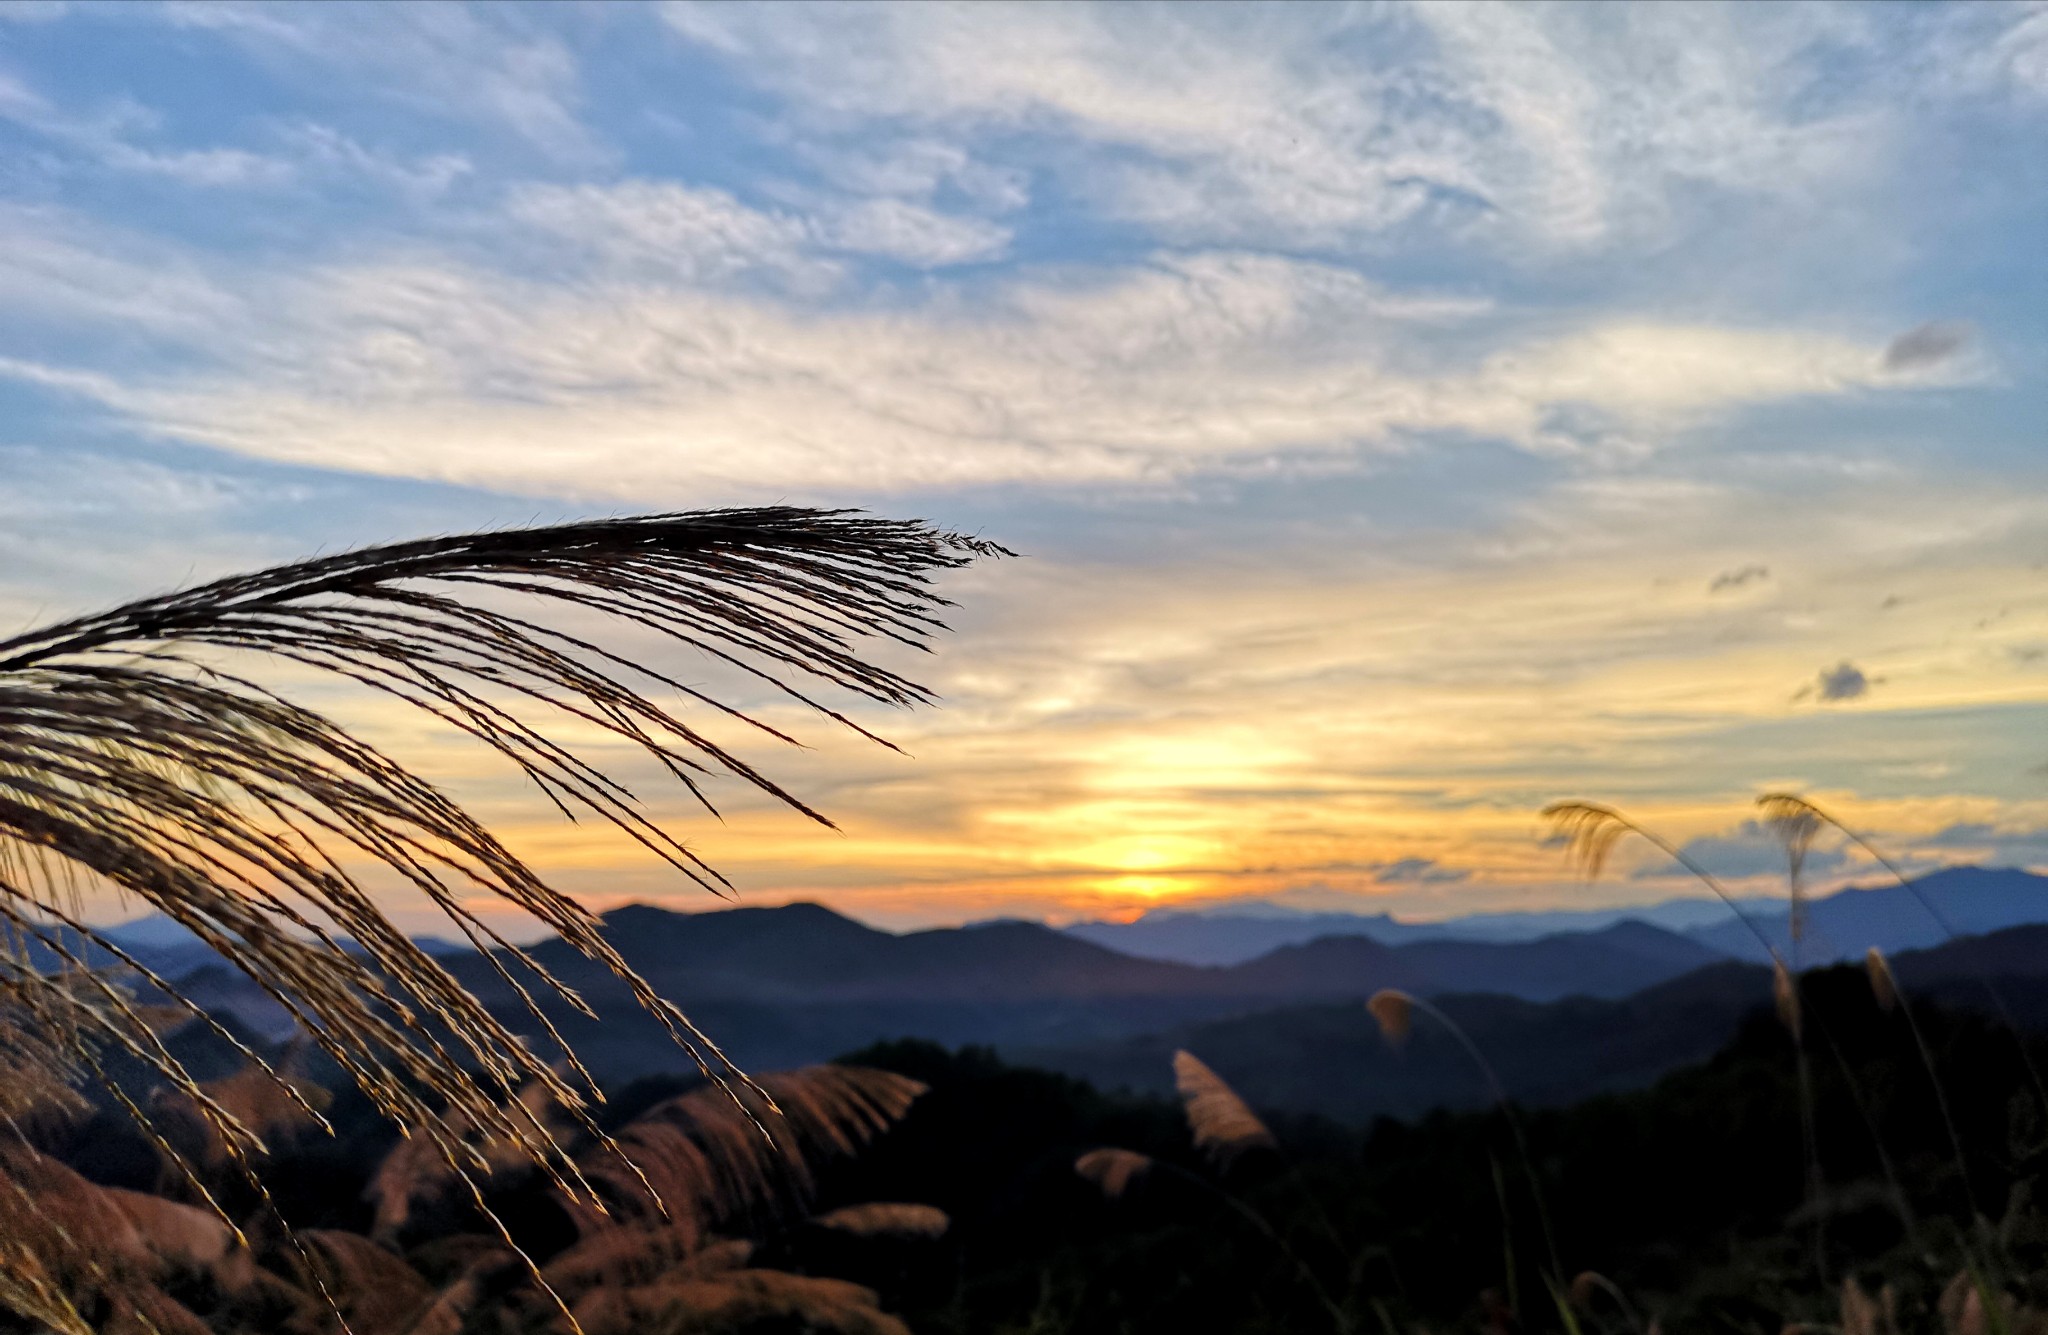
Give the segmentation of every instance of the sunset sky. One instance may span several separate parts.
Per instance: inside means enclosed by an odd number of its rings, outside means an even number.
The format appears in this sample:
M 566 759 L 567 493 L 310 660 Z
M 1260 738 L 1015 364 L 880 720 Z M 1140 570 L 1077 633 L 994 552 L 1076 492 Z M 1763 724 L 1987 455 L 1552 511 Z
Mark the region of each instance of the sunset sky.
M 862 715 L 910 757 L 795 719 L 813 750 L 752 755 L 845 827 L 835 834 L 739 795 L 722 825 L 647 778 L 649 802 L 759 905 L 811 898 L 887 925 L 1130 914 L 1153 904 L 1251 897 L 1415 916 L 1655 900 L 1689 888 L 1644 859 L 1587 888 L 1543 838 L 1538 809 L 1560 796 L 1616 803 L 1753 888 L 1781 865 L 1749 818 L 1756 793 L 1790 787 L 1826 800 L 1913 862 L 2048 863 L 2048 15 L 2041 4 L 1138 6 L 84 6 L 16 1 L 0 8 L 0 610 L 9 629 L 257 563 L 440 530 L 730 503 L 849 504 L 983 534 L 1020 553 L 948 579 L 956 630 L 931 657 L 889 656 L 943 694 L 936 711 Z M 622 839 L 563 822 L 514 776 L 394 708 L 316 688 L 314 697 L 470 800 L 561 886 L 595 901 L 711 902 Z M 1815 864 L 1832 881 L 1866 869 L 1832 851 Z

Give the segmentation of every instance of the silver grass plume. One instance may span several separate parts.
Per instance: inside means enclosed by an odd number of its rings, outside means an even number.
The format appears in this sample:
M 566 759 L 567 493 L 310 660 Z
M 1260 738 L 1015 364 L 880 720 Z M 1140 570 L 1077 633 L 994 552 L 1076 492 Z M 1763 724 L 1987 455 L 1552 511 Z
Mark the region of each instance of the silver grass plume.
M 1174 1053 L 1173 1064 L 1177 1088 L 1194 1141 L 1219 1171 L 1227 1171 L 1243 1154 L 1255 1149 L 1274 1149 L 1276 1142 L 1271 1132 L 1244 1101 L 1220 1076 L 1193 1054 L 1184 1050 Z
M 587 1007 L 469 906 L 493 898 L 531 915 L 578 951 L 608 967 L 714 1079 L 743 1081 L 715 1046 L 625 965 L 590 912 L 542 880 L 465 809 L 402 763 L 251 677 L 236 660 L 265 659 L 395 698 L 499 753 L 568 817 L 594 816 L 617 827 L 692 881 L 723 894 L 728 882 L 639 808 L 634 792 L 549 731 L 550 724 L 639 749 L 711 810 L 703 780 L 724 774 L 826 824 L 831 822 L 648 693 L 661 689 L 784 743 L 795 739 L 680 678 L 603 647 L 591 626 L 609 622 L 712 659 L 867 736 L 874 736 L 812 695 L 813 683 L 893 706 L 928 702 L 927 690 L 860 655 L 860 642 L 882 639 L 919 647 L 941 624 L 931 577 L 1002 549 L 922 525 L 839 511 L 770 508 L 653 515 L 429 539 L 345 552 L 200 585 L 0 640 L 0 1052 L 13 1062 L 50 1043 L 91 1075 L 108 1048 L 141 1061 L 209 1123 L 224 1154 L 245 1171 L 261 1140 L 190 1076 L 159 1040 L 152 1015 L 97 963 L 114 959 L 176 1002 L 177 993 L 79 916 L 81 888 L 111 888 L 188 928 L 274 998 L 387 1116 L 465 1175 L 485 1169 L 476 1141 L 522 1145 L 567 1187 L 582 1177 L 532 1103 L 495 1094 L 536 1082 L 588 1129 L 589 1078 L 570 1052 L 562 1075 L 396 927 L 371 894 L 371 880 L 391 880 L 424 894 L 520 996 L 551 1039 L 540 995 Z
M 1883 1011 L 1889 1013 L 1897 1009 L 1900 1003 L 1900 995 L 1896 979 L 1884 954 L 1877 946 L 1870 946 L 1866 954 L 1866 971 L 1876 1002 Z
M 1150 1156 L 1122 1148 L 1106 1147 L 1088 1151 L 1077 1158 L 1073 1167 L 1078 1176 L 1093 1184 L 1110 1200 L 1120 1199 L 1129 1189 L 1133 1183 L 1149 1174 L 1156 1164 Z

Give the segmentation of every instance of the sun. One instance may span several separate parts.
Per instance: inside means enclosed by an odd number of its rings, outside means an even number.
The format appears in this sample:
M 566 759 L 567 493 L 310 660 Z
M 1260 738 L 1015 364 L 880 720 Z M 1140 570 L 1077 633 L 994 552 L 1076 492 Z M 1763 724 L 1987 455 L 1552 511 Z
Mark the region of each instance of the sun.
M 1103 895 L 1154 903 L 1183 896 L 1196 888 L 1192 880 L 1185 877 L 1165 875 L 1126 874 L 1107 878 L 1097 883 L 1096 889 Z

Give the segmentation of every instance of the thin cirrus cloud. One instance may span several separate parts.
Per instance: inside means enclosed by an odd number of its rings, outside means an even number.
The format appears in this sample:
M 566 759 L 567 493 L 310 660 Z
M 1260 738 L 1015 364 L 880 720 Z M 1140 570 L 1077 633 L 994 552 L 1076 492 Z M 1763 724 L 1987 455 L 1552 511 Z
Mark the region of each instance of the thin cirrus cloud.
M 835 201 L 810 211 L 751 208 L 723 190 L 684 187 L 672 182 L 630 181 L 610 186 L 529 185 L 515 191 L 505 207 L 512 218 L 586 252 L 598 263 L 663 280 L 698 283 L 758 272 L 817 282 L 830 277 L 833 254 L 874 255 L 925 269 L 988 260 L 1001 256 L 1012 237 L 1008 229 L 976 218 L 945 215 L 906 199 L 885 197 Z
M 1829 10 L 1776 11 L 1745 20 L 1704 6 L 1651 9 L 1618 26 L 1585 9 L 1418 5 L 1379 9 L 1211 10 L 1195 17 L 1139 7 L 905 6 L 863 11 L 776 11 L 677 3 L 665 11 L 676 31 L 786 95 L 812 123 L 850 135 L 945 127 L 964 137 L 995 132 L 1058 134 L 1087 149 L 1063 171 L 1111 212 L 1188 237 L 1330 243 L 1420 220 L 1570 246 L 1663 228 L 1672 211 L 1667 194 L 1697 183 L 1765 194 L 1817 189 L 1865 169 L 1864 151 L 1884 116 L 1878 102 L 1834 106 L 1833 63 L 1857 51 L 1867 25 Z
M 1428 343 L 1485 317 L 1483 302 L 1392 294 L 1352 271 L 1248 254 L 1161 255 L 1142 267 L 1063 282 L 1013 281 L 970 309 L 949 301 L 902 309 L 819 306 L 716 284 L 761 268 L 793 281 L 830 281 L 798 220 L 756 213 L 712 194 L 650 200 L 635 186 L 622 197 L 527 193 L 514 199 L 514 217 L 551 231 L 601 210 L 612 223 L 593 244 L 607 266 L 660 255 L 673 273 L 545 282 L 453 261 L 230 276 L 193 261 L 164 275 L 140 253 L 131 261 L 61 238 L 62 219 L 18 215 L 0 280 L 56 323 L 88 326 L 114 315 L 160 332 L 182 363 L 177 370 L 106 378 L 87 368 L 12 358 L 0 371 L 74 389 L 155 433 L 289 463 L 601 499 L 726 495 L 796 479 L 877 493 L 1013 483 L 1153 482 L 1280 457 L 1342 458 L 1438 433 L 1497 438 L 1541 454 L 1641 448 L 1718 412 L 1795 398 L 1881 391 L 1891 382 L 1880 348 L 1830 334 L 1607 319 L 1569 332 L 1429 357 Z M 566 455 L 558 443 L 572 428 L 580 447 Z

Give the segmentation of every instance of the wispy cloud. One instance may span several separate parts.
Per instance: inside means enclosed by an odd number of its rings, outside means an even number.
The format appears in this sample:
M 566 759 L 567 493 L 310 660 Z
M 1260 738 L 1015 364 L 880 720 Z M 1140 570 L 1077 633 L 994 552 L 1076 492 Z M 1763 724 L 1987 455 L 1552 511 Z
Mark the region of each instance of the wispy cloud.
M 574 237 L 625 275 L 552 283 L 445 259 L 204 280 L 196 258 L 180 267 L 203 291 L 139 314 L 146 326 L 171 331 L 202 308 L 221 317 L 191 336 L 198 369 L 132 379 L 98 398 L 152 431 L 260 456 L 396 476 L 427 476 L 510 490 L 638 500 L 805 484 L 882 492 L 1009 483 L 1154 482 L 1293 457 L 1337 461 L 1396 450 L 1427 436 L 1495 438 L 1541 454 L 1655 450 L 1711 415 L 1750 405 L 1884 387 L 1881 350 L 1825 333 L 1605 320 L 1578 331 L 1504 343 L 1462 330 L 1484 306 L 1388 291 L 1346 269 L 1239 253 L 1161 256 L 1136 269 L 1048 281 L 1012 280 L 968 310 L 950 299 L 910 308 L 802 308 L 788 300 L 691 285 L 760 267 L 786 275 L 818 274 L 803 220 L 749 209 L 714 191 L 523 191 L 513 197 L 514 217 Z M 31 215 L 15 219 L 28 244 L 0 260 L 0 283 L 32 288 L 53 314 L 91 323 L 148 300 L 111 278 L 125 261 L 70 247 Z M 580 451 L 565 456 L 556 444 L 572 428 Z
M 1011 235 L 1006 229 L 974 218 L 944 215 L 917 204 L 896 198 L 824 199 L 808 210 L 751 207 L 721 189 L 687 187 L 671 182 L 629 181 L 611 185 L 524 185 L 514 190 L 507 205 L 511 217 L 593 257 L 622 276 L 640 275 L 659 284 L 714 284 L 749 273 L 771 275 L 814 289 L 838 276 L 837 258 L 852 255 L 880 256 L 925 269 L 995 258 L 1005 250 Z
M 1768 580 L 1770 576 L 1769 568 L 1759 564 L 1748 564 L 1718 573 L 1709 583 L 1708 592 L 1717 594 L 1741 589 L 1755 583 Z
M 425 116 L 458 118 L 480 127 L 516 136 L 553 159 L 568 163 L 603 162 L 612 154 L 581 120 L 581 72 L 569 44 L 513 7 L 439 5 L 386 7 L 356 3 L 285 8 L 233 0 L 173 0 L 159 12 L 174 25 L 212 32 L 240 44 L 261 60 L 292 72 L 318 71 L 322 77 L 345 79 L 355 93 L 376 93 Z
M 1826 11 L 1782 11 L 1745 21 L 1706 7 L 1661 8 L 1612 25 L 1583 10 L 1442 6 L 1185 11 L 922 5 L 851 12 L 674 5 L 666 12 L 675 30 L 775 88 L 822 126 L 869 137 L 906 126 L 922 138 L 941 131 L 1065 136 L 1102 151 L 1050 167 L 1111 209 L 1188 239 L 1283 238 L 1327 245 L 1419 221 L 1572 245 L 1662 224 L 1668 195 L 1697 183 L 1749 194 L 1817 190 L 1860 165 L 1883 107 L 1833 104 L 1830 69 L 1862 44 L 1859 25 Z

